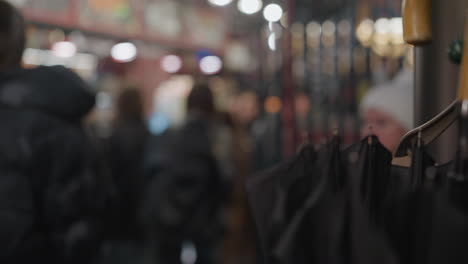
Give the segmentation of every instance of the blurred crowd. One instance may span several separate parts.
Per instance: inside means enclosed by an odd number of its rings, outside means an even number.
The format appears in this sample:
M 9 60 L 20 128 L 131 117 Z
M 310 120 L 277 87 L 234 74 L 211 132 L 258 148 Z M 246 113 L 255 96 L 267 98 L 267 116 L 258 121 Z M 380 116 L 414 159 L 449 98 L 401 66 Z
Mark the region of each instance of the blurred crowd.
M 254 228 L 251 221 L 244 188 L 246 177 L 254 171 L 265 166 L 256 150 L 256 137 L 253 127 L 259 113 L 257 94 L 243 90 L 235 95 L 229 113 L 220 113 L 215 108 L 212 87 L 203 83 L 195 83 L 187 99 L 187 116 L 184 124 L 156 136 L 148 131 L 141 95 L 136 87 L 123 89 L 118 98 L 110 132 L 106 134 L 99 133 L 99 125 L 90 121 L 96 98 L 89 86 L 73 72 L 61 66 L 43 66 L 27 69 L 21 67 L 21 59 L 25 44 L 25 23 L 20 13 L 5 1 L 0 1 L 0 116 L 2 126 L 0 137 L 0 225 L 1 263 L 187 263 L 257 263 L 258 258 Z

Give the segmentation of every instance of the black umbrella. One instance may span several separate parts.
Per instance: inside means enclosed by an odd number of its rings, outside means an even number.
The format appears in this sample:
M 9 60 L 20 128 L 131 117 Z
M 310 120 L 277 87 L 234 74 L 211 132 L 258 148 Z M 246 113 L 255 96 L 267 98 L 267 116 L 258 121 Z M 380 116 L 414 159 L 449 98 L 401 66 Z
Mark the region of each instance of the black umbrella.
M 439 184 L 433 194 L 434 198 L 433 203 L 433 216 L 431 233 L 432 237 L 428 252 L 427 263 L 433 264 L 446 263 L 468 263 L 468 253 L 466 250 L 468 243 L 468 157 L 468 101 L 464 100 L 461 104 L 459 119 L 459 133 L 457 154 L 455 160 L 449 168 L 449 173 L 445 175 L 446 179 L 445 184 Z
M 344 263 L 335 259 L 343 258 L 342 254 L 334 254 L 338 251 L 330 249 L 341 247 L 335 243 L 343 240 L 329 238 L 341 235 L 344 224 L 345 200 L 343 194 L 332 196 L 343 189 L 345 177 L 342 173 L 342 164 L 340 152 L 340 139 L 335 137 L 316 153 L 311 145 L 305 145 L 295 158 L 257 176 L 250 180 L 248 184 L 249 198 L 267 260 L 267 263 L 308 263 L 313 260 L 323 263 Z M 328 225 L 327 229 L 322 227 Z
M 386 223 L 388 236 L 398 255 L 400 263 L 404 264 L 453 263 L 468 263 L 468 255 L 465 250 L 468 243 L 468 221 L 467 206 L 468 186 L 466 182 L 465 158 L 463 146 L 465 141 L 463 138 L 466 133 L 460 132 L 460 143 L 455 162 L 438 166 L 426 152 L 420 139 L 414 143 L 411 151 L 412 161 L 410 168 L 392 167 L 392 195 L 387 211 Z M 460 121 L 461 132 L 464 125 Z
M 336 136 L 316 153 L 306 147 L 292 160 L 252 179 L 248 185 L 250 200 L 268 263 L 395 263 L 393 255 L 383 236 L 376 226 L 376 220 L 385 198 L 385 189 L 390 169 L 391 155 L 378 141 L 376 137 L 371 136 L 343 150 L 340 150 L 340 140 Z
M 249 201 L 257 228 L 260 242 L 264 257 L 267 263 L 271 263 L 273 242 L 277 240 L 282 226 L 289 221 L 291 212 L 295 212 L 305 199 L 304 189 L 306 191 L 311 188 L 314 183 L 307 181 L 315 179 L 312 177 L 304 177 L 312 174 L 313 172 L 308 165 L 313 165 L 316 158 L 315 151 L 311 145 L 305 145 L 297 155 L 292 159 L 282 163 L 277 166 L 252 177 L 247 183 L 247 189 Z M 296 190 L 292 196 L 290 190 L 296 182 L 302 182 L 303 186 L 303 190 Z
M 468 185 L 468 100 L 464 100 L 461 105 L 459 121 L 459 133 L 457 154 L 455 159 L 453 171 L 449 175 L 450 179 L 451 195 L 451 201 L 462 210 L 468 212 L 468 190 L 466 185 Z
M 286 178 L 295 180 L 281 186 L 288 187 L 287 192 L 279 192 L 279 196 L 285 198 L 276 203 L 274 218 L 282 219 L 275 228 L 276 237 L 272 237 L 269 242 L 271 255 L 271 263 L 310 263 L 311 261 L 319 263 L 342 263 L 344 256 L 341 237 L 344 231 L 345 201 L 342 191 L 344 186 L 345 178 L 340 152 L 340 139 L 336 136 L 317 152 L 314 159 L 297 159 L 297 168 L 307 168 L 309 169 L 292 170 Z
M 385 224 L 387 235 L 392 246 L 396 251 L 400 263 L 426 263 L 426 259 L 428 247 L 431 237 L 432 211 L 434 181 L 438 172 L 443 167 L 437 168 L 433 160 L 426 151 L 419 133 L 409 152 L 411 156 L 411 167 L 392 166 L 389 187 L 389 195 L 385 205 Z
M 386 200 L 392 157 L 390 152 L 384 148 L 375 136 L 369 136 L 344 151 L 344 155 L 349 157 L 347 163 L 347 171 L 349 180 L 347 185 L 348 201 L 348 217 L 347 222 L 349 226 L 349 248 L 350 256 L 347 263 L 357 263 L 361 264 L 370 263 L 397 263 L 393 252 L 386 240 L 383 231 L 380 227 L 380 222 L 384 201 Z

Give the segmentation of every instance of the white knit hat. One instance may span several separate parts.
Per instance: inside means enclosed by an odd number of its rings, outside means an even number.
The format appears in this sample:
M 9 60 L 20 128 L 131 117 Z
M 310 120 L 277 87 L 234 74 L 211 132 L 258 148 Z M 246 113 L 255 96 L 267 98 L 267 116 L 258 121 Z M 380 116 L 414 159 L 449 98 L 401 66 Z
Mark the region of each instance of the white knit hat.
M 361 115 L 368 109 L 373 108 L 386 113 L 391 116 L 396 120 L 400 122 L 402 126 L 408 130 L 412 129 L 414 126 L 414 111 L 413 107 L 414 103 L 413 98 L 413 72 L 410 70 L 403 70 L 391 81 L 377 86 L 369 91 L 361 102 L 360 109 Z

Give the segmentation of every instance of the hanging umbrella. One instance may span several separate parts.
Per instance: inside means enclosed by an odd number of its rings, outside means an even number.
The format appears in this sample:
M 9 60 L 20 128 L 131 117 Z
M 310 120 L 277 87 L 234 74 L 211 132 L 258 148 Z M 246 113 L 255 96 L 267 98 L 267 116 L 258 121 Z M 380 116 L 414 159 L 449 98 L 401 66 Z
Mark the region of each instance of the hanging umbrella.
M 308 263 L 312 262 L 323 263 L 343 263 L 342 259 L 344 257 L 341 244 L 343 240 L 339 237 L 344 233 L 345 201 L 342 191 L 344 186 L 345 178 L 340 152 L 340 139 L 336 135 L 332 140 L 318 151 L 315 160 L 309 159 L 298 160 L 297 167 L 310 169 L 292 171 L 288 178 L 292 176 L 296 179 L 283 194 L 284 200 L 276 204 L 274 215 L 283 221 L 275 228 L 276 237 L 272 237 L 269 241 L 272 263 Z
M 468 161 L 468 132 L 468 100 L 463 100 L 460 105 L 458 146 L 456 158 L 449 168 L 450 172 L 446 176 L 446 184 L 440 186 L 434 193 L 432 236 L 430 247 L 428 250 L 429 254 L 427 263 L 433 264 L 444 263 L 468 263 L 468 255 L 465 248 L 468 244 Z
M 468 100 L 464 100 L 461 105 L 460 109 L 459 124 L 459 133 L 457 154 L 455 159 L 453 171 L 450 176 L 451 180 L 451 201 L 463 211 L 468 212 L 468 196 L 467 192 L 468 178 Z
M 308 165 L 313 163 L 316 158 L 315 151 L 311 145 L 307 145 L 302 147 L 300 152 L 293 158 L 259 174 L 254 176 L 247 181 L 247 190 L 249 202 L 252 212 L 253 217 L 257 227 L 257 231 L 264 256 L 263 257 L 267 260 L 271 259 L 271 240 L 275 239 L 280 226 L 287 221 L 287 213 L 296 210 L 295 201 L 303 201 L 304 198 L 300 191 L 295 193 L 295 196 L 288 197 L 289 190 L 294 183 L 301 180 L 304 176 L 312 173 Z M 292 202 L 288 203 L 290 207 L 286 208 L 287 199 Z M 312 183 L 306 184 L 308 188 Z
M 385 149 L 375 136 L 369 136 L 345 150 L 344 155 L 349 157 L 346 166 L 349 181 L 347 185 L 348 205 L 348 218 L 349 240 L 348 242 L 350 255 L 347 263 L 357 263 L 361 264 L 372 263 L 397 263 L 394 253 L 387 242 L 384 234 L 379 226 L 384 202 L 386 198 L 392 158 L 391 153 Z
M 343 150 L 340 150 L 340 140 L 336 136 L 315 154 L 306 148 L 297 155 L 295 159 L 267 172 L 251 181 L 249 185 L 249 196 L 267 257 L 267 263 L 357 263 L 361 264 L 372 263 L 396 263 L 389 246 L 385 244 L 384 236 L 379 233 L 374 222 L 385 197 L 384 188 L 389 176 L 391 155 L 378 141 L 376 137 L 369 137 Z
M 394 184 L 400 191 L 399 195 L 394 195 L 388 208 L 387 223 L 387 230 L 388 236 L 399 257 L 400 263 L 404 264 L 453 263 L 468 263 L 468 256 L 464 250 L 468 242 L 468 216 L 465 212 L 468 189 L 464 179 L 465 171 L 463 150 L 459 149 L 455 163 L 437 165 L 426 152 L 419 137 L 418 141 L 414 143 L 412 150 L 412 165 L 406 171 L 401 168 L 392 168 L 392 180 L 399 179 L 398 184 Z M 465 141 L 461 135 L 461 141 Z
M 431 239 L 431 230 L 433 206 L 433 192 L 435 176 L 438 173 L 433 160 L 427 153 L 421 138 L 419 135 L 411 150 L 411 166 L 407 168 L 395 166 L 391 168 L 390 197 L 387 201 L 386 216 L 385 215 L 387 234 L 390 242 L 397 253 L 400 264 L 409 263 L 413 264 L 420 263 L 427 263 L 427 255 L 428 245 Z M 430 172 L 430 177 L 426 177 L 428 172 Z
M 268 263 L 308 263 L 314 260 L 319 263 L 344 263 L 332 258 L 338 259 L 344 257 L 330 248 L 340 248 L 333 243 L 341 239 L 330 239 L 330 232 L 335 236 L 339 236 L 343 225 L 344 211 L 345 200 L 343 195 L 339 198 L 330 197 L 332 193 L 342 190 L 344 186 L 344 176 L 341 171 L 340 142 L 339 137 L 335 137 L 316 153 L 311 145 L 305 146 L 293 160 L 289 161 L 254 178 L 248 184 L 248 191 L 251 204 L 266 257 Z M 325 228 L 323 226 L 330 224 L 330 218 L 334 224 Z

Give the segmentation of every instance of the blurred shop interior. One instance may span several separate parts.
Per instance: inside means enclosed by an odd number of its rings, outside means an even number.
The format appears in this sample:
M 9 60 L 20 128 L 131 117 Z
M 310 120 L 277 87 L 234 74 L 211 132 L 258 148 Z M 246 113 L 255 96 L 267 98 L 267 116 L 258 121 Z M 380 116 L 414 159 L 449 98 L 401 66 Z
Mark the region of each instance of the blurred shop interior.
M 29 24 L 27 48 L 24 54 L 24 63 L 28 68 L 40 65 L 65 65 L 80 74 L 97 92 L 97 108 L 92 118 L 100 124 L 102 134 L 106 132 L 106 125 L 111 119 L 116 96 L 123 87 L 138 87 L 144 96 L 148 125 L 152 133 L 160 134 L 170 127 L 179 125 L 184 119 L 185 100 L 192 84 L 200 80 L 208 81 L 214 89 L 218 111 L 232 111 L 232 96 L 244 91 L 252 91 L 258 99 L 258 109 L 242 108 L 243 111 L 251 111 L 258 122 L 254 127 L 261 136 L 263 152 L 270 156 L 265 168 L 293 154 L 305 138 L 318 145 L 329 137 L 335 129 L 339 130 L 346 145 L 360 139 L 360 123 L 358 112 L 359 101 L 370 88 L 391 79 L 402 69 L 411 69 L 413 64 L 413 49 L 404 43 L 401 13 L 401 0 L 164 0 L 9 0 L 21 9 Z

